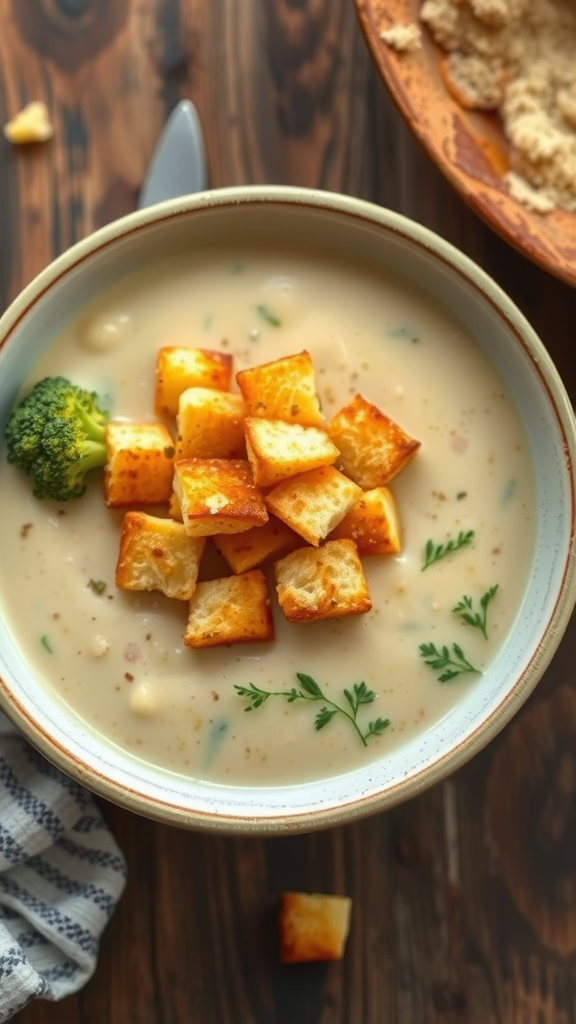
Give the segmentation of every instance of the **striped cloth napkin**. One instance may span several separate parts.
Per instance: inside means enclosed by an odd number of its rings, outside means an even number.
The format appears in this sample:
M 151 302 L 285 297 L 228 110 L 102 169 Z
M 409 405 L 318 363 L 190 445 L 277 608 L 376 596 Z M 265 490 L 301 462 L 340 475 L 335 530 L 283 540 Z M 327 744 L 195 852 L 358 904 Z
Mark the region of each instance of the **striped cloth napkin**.
M 100 937 L 124 889 L 127 874 L 124 859 L 90 795 L 48 762 L 14 731 L 0 712 L 0 1022 L 4 1022 L 35 997 L 58 1000 L 80 988 L 95 971 Z

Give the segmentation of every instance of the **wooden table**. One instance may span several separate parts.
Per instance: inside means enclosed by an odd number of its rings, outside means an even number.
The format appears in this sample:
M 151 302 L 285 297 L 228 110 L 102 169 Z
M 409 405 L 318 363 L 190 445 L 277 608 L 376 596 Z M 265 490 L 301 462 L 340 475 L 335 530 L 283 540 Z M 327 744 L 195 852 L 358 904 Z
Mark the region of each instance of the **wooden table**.
M 107 804 L 103 810 L 129 862 L 129 887 L 104 936 L 97 973 L 84 991 L 60 1004 L 35 1003 L 19 1015 L 20 1024 L 331 1024 L 573 1024 L 576 1020 L 576 697 L 574 682 L 576 627 L 572 627 L 532 701 L 493 744 L 452 778 L 398 809 L 336 831 L 274 840 L 215 838 L 156 825 Z M 355 194 L 405 213 L 445 236 L 480 263 L 513 297 L 547 345 L 572 393 L 576 397 L 575 327 L 576 293 L 539 270 L 497 238 L 456 197 L 407 132 L 373 70 L 349 0 L 0 0 L 0 118 L 3 122 L 29 99 L 45 98 L 57 129 L 52 143 L 23 150 L 0 144 L 0 302 L 2 306 L 59 252 L 100 225 L 133 209 L 148 161 L 165 118 L 179 97 L 193 99 L 204 127 L 212 186 L 252 182 L 291 183 Z M 343 963 L 281 968 L 276 957 L 275 916 L 278 893 L 287 887 L 348 893 L 354 900 L 353 925 Z

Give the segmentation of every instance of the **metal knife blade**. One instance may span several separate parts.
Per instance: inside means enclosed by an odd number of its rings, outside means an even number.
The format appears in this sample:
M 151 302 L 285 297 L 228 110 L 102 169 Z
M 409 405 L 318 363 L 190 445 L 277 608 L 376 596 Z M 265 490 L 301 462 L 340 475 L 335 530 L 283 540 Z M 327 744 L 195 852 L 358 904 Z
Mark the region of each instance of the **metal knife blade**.
M 177 104 L 167 120 L 151 160 L 138 200 L 138 208 L 142 209 L 163 201 L 205 189 L 207 184 L 206 160 L 201 125 L 195 108 L 190 100 L 183 100 Z

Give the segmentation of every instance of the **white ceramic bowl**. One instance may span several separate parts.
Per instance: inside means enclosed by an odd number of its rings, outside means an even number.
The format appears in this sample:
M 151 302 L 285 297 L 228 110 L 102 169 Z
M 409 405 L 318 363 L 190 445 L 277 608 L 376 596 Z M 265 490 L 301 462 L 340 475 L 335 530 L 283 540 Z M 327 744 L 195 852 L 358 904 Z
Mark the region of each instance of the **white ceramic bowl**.
M 42 352 L 68 320 L 111 283 L 163 256 L 206 242 L 260 237 L 303 246 L 318 238 L 335 253 L 358 254 L 384 269 L 388 268 L 428 292 L 463 323 L 485 351 L 503 379 L 525 425 L 535 466 L 538 507 L 535 553 L 525 597 L 514 626 L 479 687 L 472 688 L 437 726 L 365 767 L 321 782 L 273 787 L 225 786 L 187 779 L 152 766 L 111 745 L 69 714 L 29 669 L 5 624 L 0 622 L 0 704 L 19 729 L 52 762 L 96 792 L 141 814 L 187 827 L 258 833 L 302 831 L 328 826 L 382 809 L 419 792 L 465 762 L 502 728 L 534 688 L 551 659 L 566 627 L 576 598 L 574 529 L 576 432 L 572 407 L 546 350 L 519 311 L 492 280 L 460 252 L 424 228 L 392 212 L 344 196 L 278 187 L 255 187 L 208 192 L 166 203 L 115 222 L 74 247 L 45 270 L 16 300 L 0 321 L 0 428 L 22 384 Z

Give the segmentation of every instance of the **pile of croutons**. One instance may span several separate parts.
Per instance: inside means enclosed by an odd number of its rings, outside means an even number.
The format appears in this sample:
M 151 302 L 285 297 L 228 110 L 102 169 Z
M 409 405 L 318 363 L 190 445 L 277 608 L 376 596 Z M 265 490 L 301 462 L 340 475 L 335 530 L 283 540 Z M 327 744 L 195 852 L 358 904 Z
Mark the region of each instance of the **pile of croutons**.
M 115 585 L 126 590 L 157 590 L 174 599 L 190 602 L 184 644 L 197 648 L 274 638 L 271 599 L 263 564 L 272 562 L 278 603 L 289 621 L 299 623 L 363 613 L 372 607 L 360 555 L 384 555 L 400 551 L 400 530 L 393 496 L 387 485 L 417 452 L 419 443 L 359 393 L 326 423 L 318 399 L 313 362 L 307 351 L 236 372 L 237 392 L 231 390 L 233 368 L 230 354 L 194 348 L 162 347 L 157 357 L 155 403 L 158 422 L 110 422 L 107 427 L 107 462 L 104 476 L 105 502 L 110 508 L 132 506 L 123 519 Z M 230 575 L 198 582 L 201 559 L 209 537 L 229 567 Z M 166 505 L 167 516 L 149 515 L 141 507 Z

